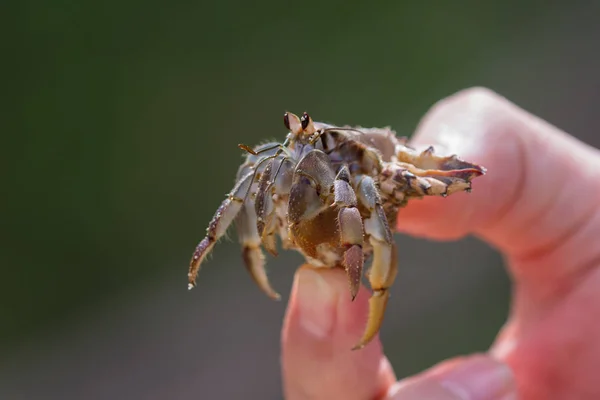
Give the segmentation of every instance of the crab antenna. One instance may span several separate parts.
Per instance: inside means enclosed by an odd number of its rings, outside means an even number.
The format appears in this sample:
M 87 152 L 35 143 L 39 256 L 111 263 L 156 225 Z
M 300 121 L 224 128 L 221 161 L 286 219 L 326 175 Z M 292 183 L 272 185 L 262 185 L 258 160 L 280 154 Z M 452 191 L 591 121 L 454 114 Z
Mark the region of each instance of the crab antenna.
M 238 144 L 238 147 L 243 150 L 253 155 L 257 155 L 258 153 L 256 152 L 251 148 L 247 145 L 243 144 Z
M 287 152 L 285 148 L 289 143 L 289 139 L 286 139 L 283 144 L 278 143 L 274 145 L 267 147 L 257 151 L 254 150 L 248 146 L 244 144 L 238 144 L 238 147 L 243 150 L 253 155 L 259 155 L 265 152 L 275 149 L 279 149 L 281 151 L 277 153 L 281 155 L 281 152 Z
M 269 187 L 276 183 L 275 182 L 277 178 L 284 163 L 290 160 L 290 158 L 288 157 L 283 157 L 282 156 L 281 161 L 271 180 L 271 185 L 269 185 Z

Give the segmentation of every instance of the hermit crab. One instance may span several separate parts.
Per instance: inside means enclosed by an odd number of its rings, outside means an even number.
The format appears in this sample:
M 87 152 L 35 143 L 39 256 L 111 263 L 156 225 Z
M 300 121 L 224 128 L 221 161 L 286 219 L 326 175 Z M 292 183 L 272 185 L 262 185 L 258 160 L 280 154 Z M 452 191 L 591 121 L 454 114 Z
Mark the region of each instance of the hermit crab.
M 446 196 L 459 191 L 470 192 L 472 179 L 485 174 L 485 168 L 462 160 L 455 155 L 444 157 L 436 155 L 432 146 L 421 152 L 409 146 L 406 137 L 399 137 L 389 128 L 371 128 L 339 126 L 316 122 L 306 113 L 300 117 L 291 113 L 284 113 L 284 124 L 288 133 L 283 143 L 271 142 L 252 148 L 242 144 L 238 146 L 248 153 L 238 171 L 235 186 L 217 210 L 207 229 L 207 234 L 197 246 L 191 259 L 188 275 L 189 289 L 194 287 L 200 265 L 231 224 L 235 223 L 241 244 L 244 263 L 254 281 L 270 298 L 279 299 L 279 295 L 271 286 L 266 275 L 263 248 L 277 256 L 277 235 L 283 249 L 297 249 L 305 258 L 307 263 L 316 268 L 344 268 L 347 274 L 350 296 L 354 299 L 361 285 L 365 262 L 372 258 L 371 266 L 366 274 L 372 291 L 365 331 L 353 349 L 360 349 L 370 342 L 380 329 L 389 296 L 389 290 L 397 274 L 396 246 L 392 234 L 398 212 L 409 200 L 426 196 Z

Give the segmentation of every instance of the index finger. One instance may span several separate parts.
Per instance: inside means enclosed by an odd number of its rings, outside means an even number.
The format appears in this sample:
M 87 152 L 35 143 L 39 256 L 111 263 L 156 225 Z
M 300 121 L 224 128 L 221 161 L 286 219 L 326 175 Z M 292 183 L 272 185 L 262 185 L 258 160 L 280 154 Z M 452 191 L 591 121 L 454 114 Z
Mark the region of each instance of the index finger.
M 575 274 L 598 258 L 597 238 L 600 233 L 600 159 L 598 151 L 523 110 L 489 90 L 477 88 L 464 91 L 440 102 L 427 114 L 416 132 L 413 143 L 416 147 L 433 145 L 438 152 L 457 155 L 487 168 L 487 175 L 474 181 L 472 194 L 458 193 L 444 199 L 430 198 L 412 202 L 398 214 L 398 229 L 409 234 L 443 240 L 454 239 L 473 233 L 502 251 L 509 259 L 513 268 L 510 272 L 519 280 L 527 280 L 545 285 Z

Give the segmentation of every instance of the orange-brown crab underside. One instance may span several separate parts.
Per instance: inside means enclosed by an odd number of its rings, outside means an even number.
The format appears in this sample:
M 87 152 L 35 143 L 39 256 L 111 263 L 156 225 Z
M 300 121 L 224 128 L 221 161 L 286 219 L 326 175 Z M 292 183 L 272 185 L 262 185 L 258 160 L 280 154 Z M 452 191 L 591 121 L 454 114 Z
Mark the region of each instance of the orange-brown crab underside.
M 238 171 L 236 184 L 218 209 L 210 223 L 205 237 L 196 248 L 190 264 L 188 276 L 190 289 L 194 287 L 200 264 L 234 221 L 243 250 L 244 264 L 257 284 L 270 298 L 279 299 L 279 295 L 271 286 L 266 275 L 263 248 L 277 256 L 276 236 L 280 237 L 282 247 L 302 252 L 308 264 L 318 268 L 344 268 L 348 277 L 350 295 L 354 298 L 359 290 L 365 261 L 373 258 L 367 275 L 372 291 L 366 328 L 354 349 L 363 348 L 380 330 L 389 294 L 389 289 L 395 279 L 397 271 L 396 251 L 392 233 L 398 210 L 411 199 L 426 196 L 446 196 L 459 191 L 471 191 L 471 179 L 486 173 L 483 167 L 459 159 L 456 155 L 445 157 L 435 155 L 432 146 L 421 152 L 407 146 L 407 137 L 398 137 L 388 128 L 341 127 L 315 122 L 305 112 L 301 118 L 286 112 L 283 122 L 289 132 L 283 143 L 267 143 L 253 148 L 243 145 L 239 146 L 249 153 Z

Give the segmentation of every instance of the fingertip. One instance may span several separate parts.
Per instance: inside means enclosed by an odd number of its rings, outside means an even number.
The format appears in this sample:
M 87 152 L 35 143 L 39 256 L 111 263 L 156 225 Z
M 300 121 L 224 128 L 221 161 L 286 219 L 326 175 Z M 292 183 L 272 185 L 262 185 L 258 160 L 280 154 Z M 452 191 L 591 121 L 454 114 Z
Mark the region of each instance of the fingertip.
M 570 220 L 553 218 L 553 213 L 543 213 L 552 208 L 555 214 L 574 209 L 582 213 L 590 209 L 590 198 L 576 195 L 581 187 L 597 187 L 598 172 L 590 174 L 598 164 L 598 154 L 579 141 L 515 105 L 500 95 L 488 89 L 478 87 L 462 91 L 436 103 L 421 121 L 411 143 L 417 150 L 432 145 L 437 153 L 444 156 L 453 155 L 486 168 L 488 173 L 473 180 L 471 193 L 456 193 L 444 198 L 426 198 L 420 201 L 412 201 L 398 213 L 398 229 L 406 233 L 438 239 L 457 239 L 468 233 L 477 234 L 505 252 L 525 251 L 524 246 L 535 246 L 548 241 L 549 236 L 567 228 Z
M 377 338 L 359 352 L 350 350 L 360 337 L 365 326 L 369 292 L 362 286 L 356 298 L 352 301 L 346 275 L 342 269 L 329 269 L 304 266 L 296 272 L 282 336 L 282 361 L 286 398 L 312 398 L 316 399 L 338 397 L 351 399 L 372 398 L 386 388 L 394 379 L 393 372 L 383 356 L 381 344 Z
M 340 268 L 316 268 L 309 265 L 305 265 L 297 270 L 295 276 L 287 312 L 284 333 L 285 343 L 293 347 L 311 347 L 312 351 L 318 352 L 317 347 L 333 346 L 337 351 L 345 346 L 349 352 L 361 335 L 367 321 L 369 290 L 361 285 L 355 298 L 353 298 L 345 271 Z M 374 341 L 375 347 L 379 341 Z
M 514 132 L 505 126 L 502 116 L 506 111 L 508 101 L 491 90 L 479 86 L 461 91 L 434 104 L 419 124 L 410 144 L 418 150 L 433 146 L 435 153 L 441 156 L 457 156 L 461 159 L 480 166 L 486 169 L 486 173 L 473 179 L 471 183 L 471 192 L 456 192 L 447 197 L 428 197 L 418 200 L 412 200 L 398 214 L 397 224 L 399 231 L 416 236 L 439 240 L 454 240 L 465 236 L 477 225 L 484 225 L 504 208 L 504 201 L 516 188 L 515 182 L 518 178 L 521 167 L 520 160 L 514 157 L 519 154 L 519 141 L 510 139 Z M 502 196 L 493 196 L 499 187 L 503 188 Z
M 333 271 L 319 271 L 313 268 L 307 266 L 303 266 L 296 272 L 294 282 L 292 294 L 293 298 L 292 300 L 296 310 L 298 324 L 300 328 L 308 334 L 318 339 L 324 339 L 332 335 L 337 316 L 337 305 L 342 293 L 340 282 L 336 275 Z

